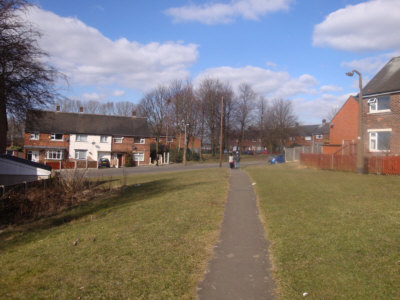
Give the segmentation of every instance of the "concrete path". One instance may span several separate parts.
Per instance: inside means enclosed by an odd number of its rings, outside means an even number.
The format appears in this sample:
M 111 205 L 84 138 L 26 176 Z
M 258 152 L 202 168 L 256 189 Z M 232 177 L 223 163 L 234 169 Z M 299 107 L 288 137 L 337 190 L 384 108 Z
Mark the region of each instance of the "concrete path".
M 220 240 L 215 248 L 214 255 L 208 266 L 208 271 L 203 282 L 199 284 L 198 291 L 199 300 L 248 299 L 275 299 L 273 291 L 275 286 L 271 276 L 271 266 L 268 255 L 268 248 L 269 244 L 264 237 L 264 230 L 258 215 L 258 209 L 256 203 L 256 197 L 254 193 L 251 180 L 245 172 L 240 170 L 231 170 L 230 186 L 221 233 Z

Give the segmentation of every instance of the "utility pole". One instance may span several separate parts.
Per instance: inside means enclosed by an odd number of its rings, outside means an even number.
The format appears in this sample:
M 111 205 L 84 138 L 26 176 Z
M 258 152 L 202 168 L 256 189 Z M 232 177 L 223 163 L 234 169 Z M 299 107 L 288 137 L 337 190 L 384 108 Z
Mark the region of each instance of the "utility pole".
M 219 144 L 220 152 L 219 167 L 222 167 L 222 157 L 223 149 L 222 151 L 223 135 L 223 95 L 221 98 L 221 102 L 220 119 L 220 133 Z
M 353 72 L 347 72 L 346 75 L 349 76 L 353 76 L 355 72 L 359 77 L 359 90 L 358 111 L 358 130 L 357 151 L 357 159 L 356 161 L 357 171 L 360 175 L 364 173 L 364 149 L 363 128 L 362 118 L 363 114 L 363 107 L 362 100 L 363 96 L 362 91 L 362 74 L 356 70 L 351 71 Z

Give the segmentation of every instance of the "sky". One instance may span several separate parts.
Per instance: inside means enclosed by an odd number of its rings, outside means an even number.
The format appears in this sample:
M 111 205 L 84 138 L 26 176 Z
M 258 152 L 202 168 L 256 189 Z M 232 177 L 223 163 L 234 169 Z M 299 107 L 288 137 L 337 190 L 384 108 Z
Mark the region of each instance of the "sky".
M 107 0 L 32 0 L 36 6 L 22 15 L 42 33 L 39 44 L 49 55 L 48 62 L 68 77 L 68 84 L 61 82 L 59 88 L 62 95 L 83 101 L 130 101 L 138 104 L 145 93 L 158 86 L 179 79 L 192 81 L 195 88 L 203 78 L 216 78 L 223 82 L 229 82 L 234 90 L 242 83 L 249 83 L 255 91 L 270 101 L 274 99 L 284 99 L 293 102 L 294 112 L 302 124 L 316 124 L 321 122 L 333 108 L 339 108 L 349 96 L 358 93 L 358 77 L 346 77 L 345 73 L 354 69 L 362 73 L 364 86 L 392 57 L 400 55 L 400 17 L 400 0 L 372 0 L 368 1 L 350 0 L 177 0 Z

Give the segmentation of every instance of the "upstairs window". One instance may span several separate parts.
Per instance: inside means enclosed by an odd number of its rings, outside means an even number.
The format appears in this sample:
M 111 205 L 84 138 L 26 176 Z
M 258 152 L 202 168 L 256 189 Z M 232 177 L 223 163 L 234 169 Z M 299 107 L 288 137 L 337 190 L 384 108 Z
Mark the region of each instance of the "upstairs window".
M 323 139 L 323 135 L 316 135 L 316 137 L 315 135 L 316 139 Z
M 390 111 L 390 96 L 384 96 L 380 97 L 374 98 L 369 99 L 369 110 L 371 113 L 380 112 Z
M 137 144 L 145 144 L 145 139 L 143 138 L 134 138 L 134 143 Z
M 113 140 L 114 143 L 122 143 L 123 139 L 123 137 L 114 137 Z
M 76 137 L 76 141 L 79 142 L 87 142 L 88 135 L 87 137 L 87 135 L 77 134 Z
M 39 140 L 40 135 L 38 134 L 40 133 L 30 133 L 30 140 Z
M 311 141 L 312 137 L 311 139 L 311 136 L 305 136 L 305 140 L 307 141 Z
M 54 133 L 50 135 L 50 140 L 55 141 L 62 141 L 63 139 L 63 134 Z
M 108 141 L 108 136 L 101 136 L 100 138 L 100 142 L 103 143 L 107 143 Z

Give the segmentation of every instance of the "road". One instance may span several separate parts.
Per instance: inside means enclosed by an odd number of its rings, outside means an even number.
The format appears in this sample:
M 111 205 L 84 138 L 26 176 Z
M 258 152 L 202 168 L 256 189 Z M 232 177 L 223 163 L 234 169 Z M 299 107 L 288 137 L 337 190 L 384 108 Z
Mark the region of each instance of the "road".
M 194 170 L 211 168 L 215 168 L 219 167 L 219 163 L 211 163 L 207 164 L 188 164 L 185 166 L 182 164 L 174 164 L 158 166 L 144 166 L 136 167 L 114 168 L 88 169 L 87 176 L 92 178 L 97 177 L 102 177 L 123 176 L 124 174 L 129 175 L 139 174 L 154 173 L 168 172 L 179 171 Z M 240 166 L 259 165 L 267 164 L 266 160 L 261 161 L 255 161 L 241 162 Z M 223 163 L 222 166 L 224 169 L 229 167 L 228 163 Z

